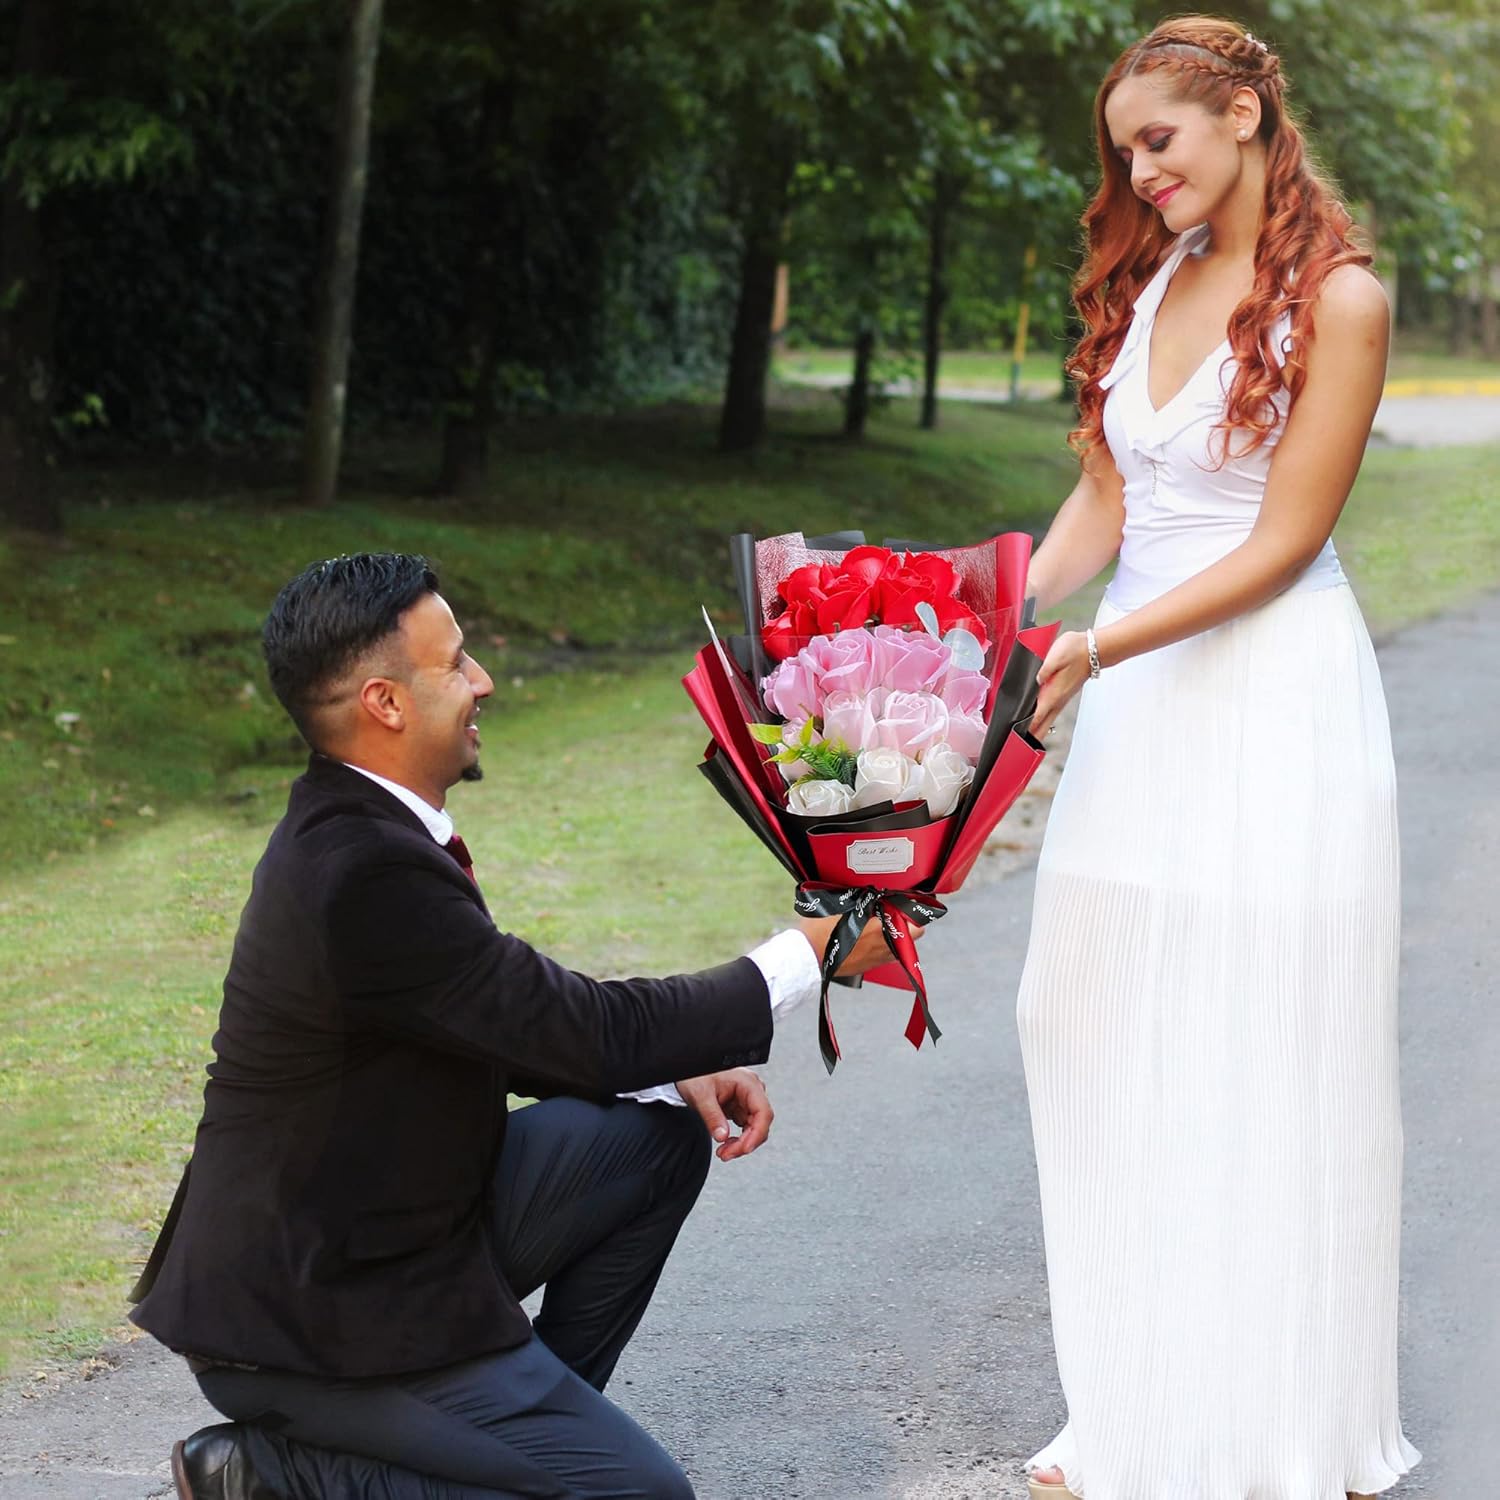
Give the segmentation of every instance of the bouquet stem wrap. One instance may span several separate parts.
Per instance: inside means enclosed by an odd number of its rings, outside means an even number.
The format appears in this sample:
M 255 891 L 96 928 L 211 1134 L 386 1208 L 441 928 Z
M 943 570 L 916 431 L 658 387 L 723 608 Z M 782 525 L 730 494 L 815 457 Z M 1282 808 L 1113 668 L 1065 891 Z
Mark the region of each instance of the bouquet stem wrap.
M 807 881 L 798 886 L 794 907 L 801 916 L 836 916 L 840 918 L 828 942 L 822 964 L 819 1015 L 819 1047 L 827 1071 L 831 1074 L 841 1056 L 831 1020 L 828 989 L 838 970 L 851 953 L 870 917 L 878 914 L 887 945 L 907 977 L 916 996 L 905 1034 L 914 1047 L 919 1047 L 924 1033 L 935 1042 L 942 1035 L 930 1013 L 923 977 L 908 919 L 927 925 L 945 915 L 948 908 L 931 897 L 915 891 L 900 891 L 867 886 L 854 888 Z

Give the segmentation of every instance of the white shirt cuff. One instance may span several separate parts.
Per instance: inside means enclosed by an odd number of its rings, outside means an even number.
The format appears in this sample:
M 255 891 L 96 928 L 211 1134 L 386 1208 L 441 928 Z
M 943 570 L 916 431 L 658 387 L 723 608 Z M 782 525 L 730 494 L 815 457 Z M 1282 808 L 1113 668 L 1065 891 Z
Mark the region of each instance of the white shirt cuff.
M 773 1024 L 779 1024 L 785 1015 L 818 995 L 821 982 L 820 967 L 811 944 L 800 929 L 787 929 L 753 949 L 747 956 L 760 968 L 768 987 Z
M 617 1097 L 644 1103 L 660 1102 L 683 1107 L 685 1102 L 674 1084 L 668 1083 L 655 1086 L 643 1090 L 619 1094 Z
M 787 929 L 753 949 L 747 956 L 760 970 L 766 982 L 773 1026 L 798 1006 L 817 996 L 821 982 L 821 970 L 811 945 L 800 929 Z M 667 1083 L 617 1096 L 643 1103 L 661 1102 L 679 1106 L 686 1104 L 674 1084 Z

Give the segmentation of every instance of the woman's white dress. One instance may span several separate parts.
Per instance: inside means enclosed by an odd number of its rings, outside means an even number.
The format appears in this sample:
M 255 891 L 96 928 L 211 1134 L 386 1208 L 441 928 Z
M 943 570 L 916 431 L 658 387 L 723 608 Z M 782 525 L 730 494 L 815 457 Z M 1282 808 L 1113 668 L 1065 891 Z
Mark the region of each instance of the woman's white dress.
M 1070 754 L 1046 831 L 1018 1012 L 1039 1169 L 1055 1346 L 1070 1420 L 1032 1465 L 1061 1465 L 1071 1489 L 1090 1500 L 1336 1500 L 1389 1487 L 1419 1459 L 1401 1431 L 1397 1407 L 1398 1255 L 1402 1148 L 1397 1059 L 1399 888 L 1396 794 L 1386 708 L 1370 639 L 1331 543 L 1286 593 L 1225 625 L 1111 668 L 1085 686 Z M 1207 239 L 1202 228 L 1186 233 L 1136 303 L 1134 323 L 1106 382 L 1105 436 L 1125 482 L 1124 543 L 1097 623 L 1114 621 L 1221 558 L 1248 535 L 1261 500 L 1275 442 L 1217 469 L 1226 389 L 1234 371 L 1227 340 L 1159 412 L 1148 400 L 1147 371 L 1153 320 L 1176 266 Z

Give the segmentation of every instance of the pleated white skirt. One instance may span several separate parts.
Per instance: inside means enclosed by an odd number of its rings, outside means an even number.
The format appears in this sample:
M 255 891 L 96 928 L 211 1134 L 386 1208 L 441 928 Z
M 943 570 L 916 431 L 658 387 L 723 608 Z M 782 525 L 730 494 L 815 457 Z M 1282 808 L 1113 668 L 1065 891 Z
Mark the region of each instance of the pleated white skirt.
M 1090 1500 L 1330 1500 L 1387 1489 L 1419 1459 L 1398 1419 L 1396 1354 L 1402 1139 L 1397 1058 L 1399 880 L 1395 785 L 1388 721 L 1374 653 L 1350 588 L 1289 593 L 1225 626 L 1116 666 L 1085 686 L 1070 754 L 1046 831 L 1018 1012 L 1039 1171 L 1055 1342 L 1069 1423 L 1030 1463 L 1061 1466 L 1072 1490 Z M 1107 603 L 1098 623 L 1120 617 Z

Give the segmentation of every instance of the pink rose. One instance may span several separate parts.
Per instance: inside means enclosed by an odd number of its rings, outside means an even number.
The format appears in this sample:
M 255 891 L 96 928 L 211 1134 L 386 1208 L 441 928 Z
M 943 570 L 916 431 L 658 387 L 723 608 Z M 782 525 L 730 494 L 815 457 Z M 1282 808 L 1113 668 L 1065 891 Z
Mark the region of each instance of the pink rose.
M 804 720 L 818 712 L 818 672 L 804 649 L 781 663 L 763 682 L 763 695 L 766 705 L 787 720 Z
M 989 680 L 985 673 L 951 667 L 935 690 L 952 713 L 977 716 L 981 714 L 989 691 Z
M 878 701 L 854 693 L 836 692 L 825 698 L 823 713 L 823 736 L 832 743 L 842 742 L 849 751 L 856 753 L 876 746 L 876 706 Z
M 863 629 L 851 629 L 814 640 L 804 649 L 817 674 L 817 687 L 823 701 L 838 691 L 866 695 L 881 682 L 877 672 L 877 645 L 871 633 Z
M 876 729 L 878 744 L 916 758 L 925 747 L 944 740 L 952 741 L 949 733 L 950 715 L 942 700 L 932 693 L 894 691 L 887 694 Z
M 952 652 L 942 642 L 921 630 L 905 631 L 889 626 L 879 626 L 874 633 L 878 651 L 879 678 L 882 684 L 893 690 L 907 692 L 933 692 L 951 668 Z
M 946 738 L 950 747 L 972 765 L 977 764 L 984 742 L 987 727 L 979 713 L 949 712 Z

